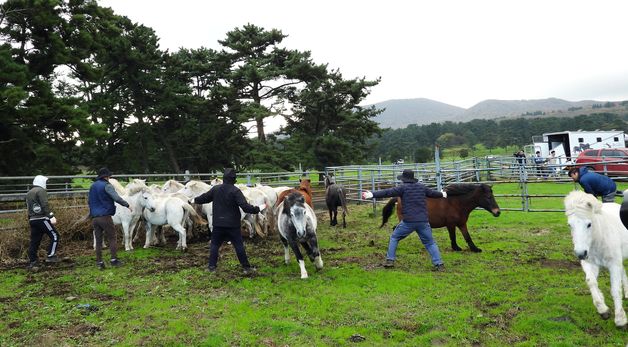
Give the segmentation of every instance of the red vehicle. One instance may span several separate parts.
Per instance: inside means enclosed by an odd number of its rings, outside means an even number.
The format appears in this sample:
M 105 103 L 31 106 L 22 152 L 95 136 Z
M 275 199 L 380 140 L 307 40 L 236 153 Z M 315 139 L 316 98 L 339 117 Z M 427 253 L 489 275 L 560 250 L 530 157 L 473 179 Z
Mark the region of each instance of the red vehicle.
M 615 176 L 628 176 L 628 148 L 608 148 L 604 149 L 591 149 L 585 150 L 579 154 L 575 162 L 580 167 L 585 166 L 599 173 L 604 173 Z

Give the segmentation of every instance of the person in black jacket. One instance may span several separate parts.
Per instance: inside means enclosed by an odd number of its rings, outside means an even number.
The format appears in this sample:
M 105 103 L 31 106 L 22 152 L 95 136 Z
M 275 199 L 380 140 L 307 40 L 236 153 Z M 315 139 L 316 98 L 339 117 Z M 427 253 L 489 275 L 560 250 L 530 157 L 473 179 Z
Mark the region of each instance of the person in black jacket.
M 223 177 L 223 184 L 216 185 L 207 192 L 195 198 L 190 199 L 190 203 L 203 204 L 213 202 L 213 229 L 211 235 L 208 270 L 212 272 L 216 271 L 219 251 L 220 247 L 224 241 L 231 241 L 235 249 L 239 261 L 243 268 L 244 274 L 247 275 L 255 271 L 251 266 L 248 260 L 241 235 L 241 218 L 240 207 L 245 213 L 256 214 L 266 208 L 265 204 L 258 206 L 250 205 L 246 200 L 241 190 L 234 185 L 236 181 L 236 171 L 231 168 L 226 168 Z
M 47 197 L 46 186 L 48 178 L 38 174 L 33 181 L 33 186 L 26 195 L 26 201 L 31 232 L 30 237 L 30 244 L 28 253 L 29 261 L 29 269 L 33 270 L 37 270 L 39 265 L 38 262 L 37 252 L 44 234 L 47 234 L 51 241 L 48 250 L 47 258 L 44 260 L 48 263 L 58 262 L 59 260 L 56 254 L 59 239 L 59 235 L 55 227 L 56 219 L 50 210 Z
M 132 210 L 128 203 L 118 195 L 113 186 L 109 183 L 109 179 L 113 174 L 106 168 L 101 168 L 98 172 L 97 180 L 91 185 L 88 196 L 88 202 L 96 244 L 96 256 L 97 266 L 102 270 L 106 267 L 102 259 L 102 240 L 105 235 L 108 239 L 111 257 L 110 262 L 111 266 L 121 266 L 122 262 L 117 259 L 117 248 L 115 230 L 112 218 L 116 211 L 114 202 Z
M 446 198 L 446 192 L 438 192 L 427 187 L 414 178 L 414 172 L 409 169 L 405 169 L 397 178 L 401 180 L 403 184 L 395 187 L 374 192 L 366 191 L 361 194 L 364 199 L 391 197 L 401 197 L 403 219 L 396 227 L 390 237 L 388 251 L 386 257 L 385 267 L 394 267 L 394 263 L 396 259 L 396 249 L 399 242 L 413 232 L 416 231 L 421 241 L 430 255 L 435 271 L 444 271 L 444 265 L 437 245 L 432 236 L 432 231 L 429 222 L 426 201 L 426 197 L 437 198 Z

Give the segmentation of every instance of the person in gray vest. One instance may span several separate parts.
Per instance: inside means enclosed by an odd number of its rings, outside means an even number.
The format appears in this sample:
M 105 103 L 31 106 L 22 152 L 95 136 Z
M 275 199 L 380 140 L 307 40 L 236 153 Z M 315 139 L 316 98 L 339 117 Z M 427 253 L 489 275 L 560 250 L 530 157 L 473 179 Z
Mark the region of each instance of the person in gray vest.
M 102 244 L 103 234 L 107 236 L 111 255 L 110 265 L 117 266 L 123 265 L 121 261 L 117 259 L 117 250 L 115 230 L 112 218 L 116 211 L 115 202 L 132 210 L 128 203 L 118 195 L 113 186 L 109 183 L 109 179 L 113 174 L 106 168 L 101 168 L 98 172 L 97 180 L 90 186 L 88 201 L 96 243 L 96 257 L 97 265 L 101 270 L 105 268 L 105 264 L 102 260 Z
M 37 270 L 39 266 L 37 252 L 39 248 L 43 235 L 47 234 L 51 241 L 48 250 L 45 262 L 50 263 L 58 262 L 59 260 L 56 254 L 59 240 L 59 235 L 55 227 L 56 219 L 50 209 L 48 203 L 46 187 L 48 178 L 38 174 L 33 181 L 33 186 L 26 195 L 26 200 L 30 229 L 30 244 L 28 252 L 29 262 L 29 269 L 33 270 Z

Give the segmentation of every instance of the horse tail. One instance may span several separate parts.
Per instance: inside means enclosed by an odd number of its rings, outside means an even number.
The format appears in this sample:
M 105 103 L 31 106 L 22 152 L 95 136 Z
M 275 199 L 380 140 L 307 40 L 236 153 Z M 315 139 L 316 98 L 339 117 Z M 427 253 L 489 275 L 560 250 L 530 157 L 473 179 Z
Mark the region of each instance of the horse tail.
M 343 189 L 343 187 L 340 187 L 339 190 L 338 190 L 341 202 L 342 210 L 343 208 L 343 213 L 346 215 L 348 215 L 346 193 Z
M 193 207 L 187 203 L 184 203 L 183 206 L 184 210 L 185 210 L 191 215 L 194 222 L 199 224 L 202 225 L 206 225 L 208 224 L 207 220 L 206 220 L 199 216 L 199 215 Z
M 393 212 L 395 205 L 397 202 L 397 198 L 393 198 L 388 201 L 388 203 L 383 207 L 382 214 L 382 223 L 380 226 L 381 229 L 388 221 Z

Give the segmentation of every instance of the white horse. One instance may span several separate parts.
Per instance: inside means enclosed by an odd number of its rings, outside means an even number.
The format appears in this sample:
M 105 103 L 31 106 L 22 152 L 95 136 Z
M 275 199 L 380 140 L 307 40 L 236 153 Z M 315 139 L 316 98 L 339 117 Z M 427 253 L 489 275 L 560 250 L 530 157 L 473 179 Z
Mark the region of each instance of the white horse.
M 141 204 L 145 208 L 143 214 L 146 224 L 146 240 L 144 248 L 150 247 L 153 236 L 152 225 L 169 225 L 178 232 L 179 238 L 176 249 L 185 251 L 187 249 L 186 230 L 183 226 L 186 212 L 190 214 L 198 224 L 206 224 L 198 215 L 194 209 L 188 203 L 183 201 L 179 198 L 167 195 L 160 196 L 154 195 L 147 191 L 142 194 Z
M 132 241 L 135 228 L 139 221 L 142 214 L 141 193 L 145 191 L 147 187 L 144 180 L 135 179 L 125 187 L 125 191 L 121 196 L 130 206 L 132 210 L 117 204 L 116 205 L 116 211 L 112 219 L 114 224 L 122 226 L 123 232 L 123 237 L 126 251 L 129 251 L 133 249 Z
M 250 238 L 253 238 L 256 234 L 262 237 L 266 237 L 271 229 L 270 221 L 273 217 L 273 213 L 272 208 L 268 208 L 257 214 L 243 214 L 243 210 L 241 213 L 245 222 L 244 226 L 248 233 Z M 242 190 L 244 196 L 249 204 L 257 206 L 264 204 L 268 206 L 272 206 L 268 197 L 262 190 L 257 187 L 247 187 L 247 189 Z
M 201 181 L 191 180 L 185 184 L 185 186 L 177 192 L 189 198 L 195 198 L 209 191 L 214 185 L 207 184 Z M 208 227 L 210 234 L 213 226 L 212 222 L 213 220 L 213 214 L 212 203 L 201 204 L 201 210 L 207 220 Z
M 622 286 L 624 297 L 628 298 L 628 280 L 623 264 L 623 259 L 628 258 L 628 231 L 621 222 L 620 215 L 620 205 L 613 203 L 601 203 L 592 195 L 579 191 L 573 191 L 565 198 L 564 203 L 573 241 L 575 254 L 580 260 L 593 301 L 594 306 L 603 319 L 608 319 L 610 315 L 610 309 L 605 303 L 603 295 L 598 286 L 597 278 L 601 267 L 607 268 L 610 274 L 611 290 L 615 312 L 614 322 L 617 327 L 626 328 L 628 323 L 625 311 L 622 306 Z
M 285 262 L 287 265 L 290 258 L 289 250 L 289 246 L 294 252 L 300 267 L 301 275 L 302 279 L 308 278 L 308 274 L 306 270 L 304 260 L 299 248 L 299 243 L 305 249 L 311 261 L 313 261 L 317 270 L 323 269 L 323 263 L 318 246 L 316 231 L 317 225 L 317 219 L 313 210 L 305 201 L 304 196 L 296 192 L 288 195 L 280 205 L 281 212 L 278 216 L 277 222 L 281 240 L 284 246 Z
M 162 191 L 166 193 L 174 193 L 184 188 L 184 184 L 181 183 L 175 180 L 172 179 L 167 181 L 162 185 Z

